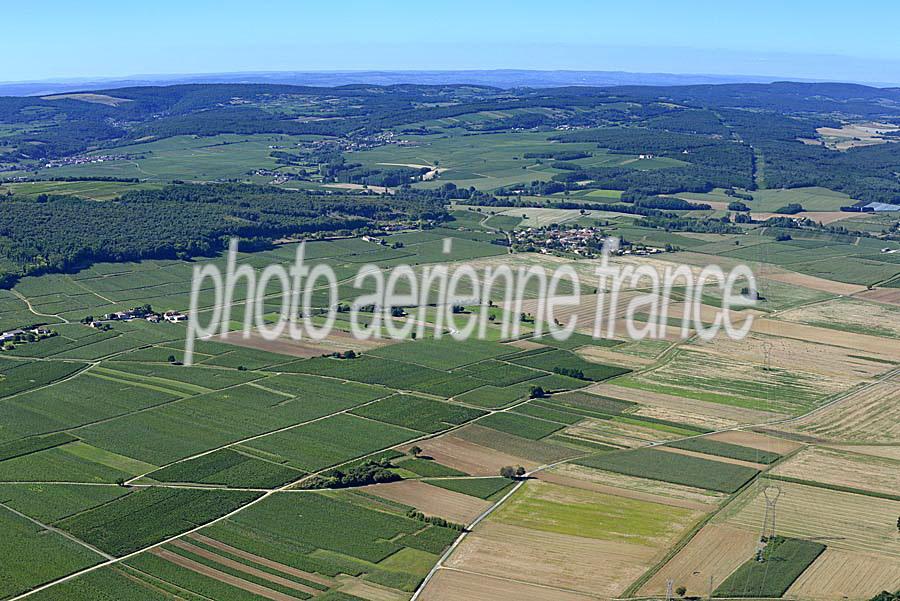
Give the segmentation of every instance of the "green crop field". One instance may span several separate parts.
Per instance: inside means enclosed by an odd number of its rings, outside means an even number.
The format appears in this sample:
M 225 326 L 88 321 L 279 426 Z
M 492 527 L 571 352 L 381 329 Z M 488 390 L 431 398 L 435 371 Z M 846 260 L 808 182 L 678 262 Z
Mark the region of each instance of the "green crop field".
M 108 503 L 62 520 L 56 525 L 61 529 L 113 555 L 124 555 L 226 514 L 258 497 L 258 493 L 230 491 L 174 489 L 148 489 L 135 492 Z M 141 515 L 141 520 L 135 520 L 134 515 Z
M 192 482 L 254 488 L 269 488 L 279 486 L 289 481 L 299 479 L 305 473 L 292 468 L 251 457 L 229 449 L 222 449 L 195 459 L 174 464 L 148 474 L 148 478 L 162 482 Z
M 429 484 L 471 496 L 483 499 L 489 499 L 496 498 L 507 491 L 513 486 L 513 482 L 505 478 L 449 478 L 430 480 L 426 480 Z
M 563 428 L 564 424 L 507 412 L 492 414 L 478 421 L 478 425 L 509 433 L 532 440 L 539 440 Z
M 718 456 L 745 461 L 766 464 L 773 463 L 782 457 L 776 453 L 703 438 L 692 438 L 673 442 L 667 446 Z
M 395 395 L 352 411 L 353 414 L 423 432 L 434 433 L 471 420 L 484 415 L 483 411 L 424 398 L 407 395 Z
M 645 448 L 634 450 L 603 454 L 577 460 L 577 464 L 589 467 L 655 480 L 729 493 L 735 492 L 757 474 L 757 470 L 742 466 Z
M 511 362 L 528 367 L 552 372 L 557 369 L 575 370 L 582 372 L 585 378 L 590 380 L 599 381 L 622 375 L 631 371 L 629 369 L 589 362 L 569 351 L 563 350 L 550 350 L 520 358 L 510 358 Z
M 714 592 L 713 597 L 720 598 L 748 597 L 755 598 L 777 598 L 782 596 L 796 580 L 826 549 L 826 545 L 816 542 L 797 539 L 776 537 L 770 540 L 763 554 L 765 561 L 761 562 L 754 559 L 750 559 L 729 576 Z

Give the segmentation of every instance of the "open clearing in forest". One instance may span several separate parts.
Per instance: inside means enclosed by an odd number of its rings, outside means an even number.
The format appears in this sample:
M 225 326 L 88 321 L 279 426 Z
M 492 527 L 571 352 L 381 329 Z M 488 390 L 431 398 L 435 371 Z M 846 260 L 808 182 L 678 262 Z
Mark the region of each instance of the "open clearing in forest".
M 885 381 L 855 392 L 837 403 L 809 416 L 781 427 L 784 430 L 817 437 L 825 440 L 837 442 L 900 443 L 900 383 Z
M 397 482 L 378 484 L 366 487 L 361 490 L 389 500 L 414 507 L 426 515 L 441 517 L 449 521 L 462 524 L 469 524 L 492 504 L 475 497 L 432 486 L 423 482 L 411 480 Z
M 758 533 L 753 530 L 737 528 L 721 524 L 707 524 L 670 560 L 639 589 L 638 594 L 642 596 L 665 595 L 667 579 L 672 579 L 674 587 L 685 586 L 689 595 L 704 595 L 708 593 L 710 575 L 713 577 L 714 587 L 751 557 L 756 547 Z
M 900 488 L 900 461 L 891 459 L 820 447 L 808 447 L 776 466 L 772 473 L 776 475 L 819 482 L 827 484 L 855 488 L 895 495 Z
M 883 590 L 894 591 L 900 589 L 900 560 L 859 553 L 850 553 L 829 547 L 790 587 L 785 595 L 786 599 L 812 599 L 828 601 L 836 601 L 846 599 L 859 601 L 871 598 Z

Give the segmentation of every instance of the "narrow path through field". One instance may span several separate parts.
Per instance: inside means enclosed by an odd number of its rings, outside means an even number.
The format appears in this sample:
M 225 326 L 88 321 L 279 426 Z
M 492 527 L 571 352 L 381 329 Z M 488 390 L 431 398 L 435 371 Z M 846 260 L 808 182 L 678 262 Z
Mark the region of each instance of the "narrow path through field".
M 67 324 L 70 323 L 67 319 L 56 314 L 47 314 L 39 312 L 34 309 L 30 300 L 25 296 L 16 290 L 12 289 L 12 294 L 24 302 L 30 312 L 38 316 L 48 317 L 52 317 L 58 319 Z

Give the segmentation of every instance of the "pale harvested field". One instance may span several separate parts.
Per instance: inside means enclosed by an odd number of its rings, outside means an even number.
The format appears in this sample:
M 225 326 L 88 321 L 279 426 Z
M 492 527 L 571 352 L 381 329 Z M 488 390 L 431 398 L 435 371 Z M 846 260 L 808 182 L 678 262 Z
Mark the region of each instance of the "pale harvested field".
M 369 601 L 407 601 L 412 595 L 365 581 L 359 578 L 347 576 L 342 576 L 337 578 L 341 583 L 339 590 L 342 593 L 354 596 Z
M 509 465 L 521 465 L 527 469 L 533 469 L 538 467 L 538 463 L 498 451 L 464 440 L 452 435 L 445 435 L 432 439 L 421 441 L 416 444 L 423 450 L 423 454 L 431 457 L 437 462 L 474 476 L 494 476 L 498 474 L 500 468 Z
M 160 558 L 179 566 L 259 596 L 274 601 L 297 601 L 295 597 L 280 592 L 215 569 L 172 552 L 161 548 L 151 549 L 150 553 Z
M 900 337 L 900 309 L 887 304 L 864 301 L 846 297 L 805 306 L 779 313 L 777 319 L 817 326 L 829 324 L 873 335 L 895 338 Z
M 708 595 L 709 579 L 712 575 L 714 588 L 742 564 L 753 556 L 759 535 L 757 531 L 738 528 L 723 524 L 707 524 L 692 538 L 690 542 L 660 569 L 638 592 L 638 596 L 666 595 L 666 580 L 672 579 L 675 588 L 682 586 L 687 588 L 688 595 Z
M 512 577 L 523 582 L 586 593 L 605 598 L 613 597 L 619 594 L 651 565 L 660 551 L 649 546 L 618 541 L 607 541 L 541 531 L 488 521 L 483 523 L 465 539 L 446 563 L 449 567 L 500 577 Z
M 900 445 L 829 445 L 829 448 L 834 448 L 840 450 L 849 451 L 855 453 L 892 459 L 900 461 Z
M 568 479 L 578 480 L 595 485 L 609 487 L 623 492 L 611 492 L 610 494 L 688 508 L 708 511 L 728 496 L 723 494 L 696 488 L 594 469 L 572 464 L 564 464 L 545 472 L 540 472 L 539 478 L 543 479 L 544 475 L 559 475 Z
M 900 443 L 900 383 L 890 382 L 881 382 L 850 395 L 839 402 L 807 417 L 779 427 L 787 431 L 811 435 L 833 442 Z
M 681 438 L 680 435 L 651 428 L 605 420 L 587 418 L 575 425 L 567 427 L 561 432 L 565 434 L 597 442 L 632 448 L 645 445 L 652 442 L 666 441 Z
M 869 599 L 884 590 L 893 591 L 900 589 L 900 560 L 865 554 L 850 553 L 829 547 L 795 582 L 783 597 L 787 599 L 813 599 L 827 601 L 836 601 L 844 599 L 857 600 Z
M 863 291 L 855 295 L 856 297 L 864 299 L 864 300 L 900 306 L 900 288 L 875 288 L 877 289 Z
M 776 268 L 766 273 L 767 278 L 784 283 L 800 286 L 806 288 L 841 295 L 850 295 L 866 290 L 866 286 L 837 282 L 814 276 Z
M 900 461 L 879 457 L 820 447 L 808 447 L 777 466 L 772 473 L 784 476 L 849 487 L 894 494 L 900 489 Z
M 712 430 L 717 430 L 731 428 L 737 426 L 738 422 L 728 419 L 677 409 L 663 407 L 641 406 L 632 413 L 637 416 L 644 416 L 656 419 L 660 419 L 703 427 Z
M 363 487 L 363 491 L 383 498 L 414 507 L 426 515 L 441 517 L 455 523 L 468 524 L 491 506 L 490 502 L 467 495 L 433 486 L 423 482 L 412 480 L 407 480 L 396 482 L 379 484 Z
M 59 94 L 41 97 L 42 100 L 61 100 L 68 99 L 81 101 L 91 103 L 101 104 L 114 107 L 125 103 L 132 102 L 132 100 L 123 98 L 115 97 L 103 94 L 89 93 L 72 93 L 70 94 Z
M 877 336 L 873 336 L 818 327 L 796 323 L 792 323 L 771 319 L 756 319 L 751 330 L 756 333 L 799 340 L 818 345 L 824 345 L 849 349 L 851 354 L 866 354 L 886 360 L 900 361 L 900 344 L 896 345 L 887 344 L 884 338 Z M 882 365 L 882 371 L 886 371 L 887 366 Z M 882 323 L 872 321 L 868 323 Z M 835 352 L 827 349 L 831 353 Z
M 666 452 L 704 459 L 742 466 L 762 471 L 766 469 L 767 465 L 725 457 L 712 455 L 688 450 L 665 446 L 660 446 L 656 449 Z
M 768 364 L 773 368 L 824 376 L 818 379 L 824 386 L 826 377 L 831 384 L 822 387 L 821 391 L 837 392 L 890 370 L 892 366 L 882 362 L 896 356 L 900 359 L 900 344 L 896 350 L 889 348 L 884 339 L 802 325 L 762 319 L 754 322 L 754 331 L 742 340 L 733 340 L 723 335 L 708 343 L 699 341 L 684 348 L 706 352 L 745 363 L 766 364 L 766 354 L 768 350 Z M 869 355 L 882 361 L 869 360 Z
M 576 353 L 589 361 L 626 367 L 633 368 L 637 366 L 648 366 L 655 363 L 655 359 L 616 352 L 614 348 L 610 348 L 595 346 L 588 346 L 577 349 Z
M 604 383 L 600 383 L 584 389 L 585 391 L 622 400 L 627 400 L 640 403 L 648 406 L 679 411 L 686 411 L 694 414 L 711 416 L 712 418 L 732 421 L 736 424 L 756 424 L 783 418 L 788 416 L 775 412 L 767 412 L 682 397 L 678 396 Z
M 526 339 L 522 339 L 506 343 L 510 346 L 523 350 L 533 350 L 538 348 L 542 348 L 545 346 L 535 341 Z
M 357 352 L 362 352 L 390 344 L 395 341 L 373 338 L 366 340 L 359 340 L 355 338 L 348 332 L 337 330 L 332 330 L 328 337 L 320 341 L 304 340 L 295 341 L 289 337 L 285 336 L 272 340 L 266 340 L 254 330 L 248 338 L 244 338 L 239 332 L 232 332 L 226 337 L 219 335 L 209 338 L 211 340 L 254 349 L 302 358 L 319 356 L 337 351 L 353 350 Z
M 441 569 L 429 583 L 419 598 L 424 601 L 594 601 L 596 597 L 568 591 L 528 584 L 503 577 L 495 577 L 449 569 Z
M 536 476 L 539 480 L 553 484 L 632 499 L 700 511 L 710 511 L 712 507 L 708 501 L 695 501 L 663 496 L 655 494 L 606 485 L 584 477 L 575 477 L 566 474 L 565 468 L 578 466 L 565 466 L 537 472 Z
M 805 445 L 794 441 L 774 437 L 759 433 L 744 431 L 729 431 L 712 434 L 707 437 L 710 439 L 748 447 L 784 455 L 789 454 Z
M 871 553 L 900 560 L 900 539 L 897 535 L 897 518 L 900 514 L 900 501 L 895 501 L 816 487 L 784 482 L 779 482 L 782 494 L 777 506 L 777 533 L 784 536 L 806 538 L 820 542 L 832 548 L 855 552 Z M 713 519 L 714 523 L 724 523 L 756 532 L 761 528 L 765 512 L 765 503 L 760 487 L 752 487 Z

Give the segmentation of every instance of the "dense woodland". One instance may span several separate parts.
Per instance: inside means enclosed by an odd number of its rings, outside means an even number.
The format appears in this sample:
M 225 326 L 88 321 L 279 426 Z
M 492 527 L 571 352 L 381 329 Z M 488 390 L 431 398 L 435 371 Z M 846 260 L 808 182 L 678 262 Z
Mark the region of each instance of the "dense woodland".
M 213 185 L 174 185 L 158 191 L 127 192 L 119 201 L 100 203 L 67 196 L 41 197 L 33 201 L 7 200 L 0 203 L 0 255 L 21 267 L 1 275 L 7 285 L 20 275 L 72 269 L 97 261 L 124 261 L 151 258 L 186 258 L 218 252 L 225 247 L 229 236 L 241 236 L 244 250 L 263 247 L 280 237 L 317 232 L 334 233 L 358 232 L 382 222 L 412 222 L 442 220 L 447 216 L 440 198 L 414 194 L 400 194 L 390 197 L 295 192 L 273 187 L 227 184 Z

